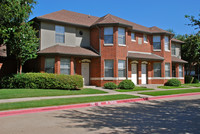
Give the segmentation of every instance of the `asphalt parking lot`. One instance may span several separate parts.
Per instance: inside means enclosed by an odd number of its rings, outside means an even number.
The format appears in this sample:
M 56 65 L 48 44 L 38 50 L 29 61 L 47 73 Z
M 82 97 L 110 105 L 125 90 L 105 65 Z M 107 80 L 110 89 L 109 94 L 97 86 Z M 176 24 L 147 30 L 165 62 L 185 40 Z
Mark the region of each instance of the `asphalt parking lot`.
M 200 96 L 191 96 L 189 97 L 183 97 L 159 100 L 147 102 L 141 102 L 127 103 L 105 106 L 98 107 L 78 108 L 80 109 L 63 110 L 47 112 L 19 115 L 4 117 L 0 117 L 0 133 L 3 134 L 64 134 L 82 134 L 87 133 L 91 134 L 96 133 L 109 133 L 113 134 L 122 133 L 134 133 L 138 134 L 145 133 L 179 134 L 200 134 Z

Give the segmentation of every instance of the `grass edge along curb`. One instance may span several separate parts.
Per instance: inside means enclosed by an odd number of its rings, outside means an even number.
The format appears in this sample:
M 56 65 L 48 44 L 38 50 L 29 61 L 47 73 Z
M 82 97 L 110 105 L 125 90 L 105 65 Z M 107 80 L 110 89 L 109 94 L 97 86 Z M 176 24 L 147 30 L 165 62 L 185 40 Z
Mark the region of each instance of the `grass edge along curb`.
M 38 107 L 53 106 L 63 105 L 78 104 L 91 102 L 106 101 L 117 100 L 126 99 L 135 98 L 139 98 L 138 96 L 123 94 L 118 94 L 116 95 L 95 96 L 83 97 L 65 98 L 54 99 L 38 100 L 30 101 L 16 102 L 4 103 L 0 103 L 0 111 L 7 110 L 21 109 L 28 108 L 34 108 Z
M 168 90 L 162 91 L 148 92 L 138 93 L 141 94 L 153 96 L 158 96 L 171 95 L 178 94 L 191 93 L 200 92 L 200 88 L 196 88 L 198 89 L 184 89 L 180 90 L 182 89 L 176 90 Z

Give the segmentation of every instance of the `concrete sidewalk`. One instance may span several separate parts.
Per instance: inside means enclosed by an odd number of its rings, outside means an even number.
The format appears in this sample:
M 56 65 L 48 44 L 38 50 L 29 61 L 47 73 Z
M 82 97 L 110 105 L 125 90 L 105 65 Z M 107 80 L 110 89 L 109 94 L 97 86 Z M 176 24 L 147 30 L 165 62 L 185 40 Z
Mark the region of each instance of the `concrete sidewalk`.
M 114 90 L 106 89 L 105 89 L 101 87 L 87 86 L 87 88 L 91 88 L 101 90 L 109 93 L 99 94 L 93 94 L 77 95 L 73 95 L 57 96 L 53 96 L 41 97 L 37 97 L 21 98 L 5 99 L 0 99 L 0 103 L 19 102 L 26 101 L 40 100 L 51 99 L 68 98 L 82 97 L 99 96 L 113 95 L 120 94 L 125 94 L 137 96 L 141 97 L 142 98 L 151 97 L 153 96 L 140 94 L 138 93 L 147 92 L 163 91 L 172 90 L 178 90 L 187 89 L 189 88 L 185 88 L 169 89 L 163 89 L 155 88 L 155 84 L 154 86 L 155 90 L 149 90 L 139 91 L 123 92 L 118 92 Z M 189 87 L 192 88 L 200 88 L 200 87 Z M 147 85 L 140 85 L 145 87 Z M 149 86 L 146 88 L 150 88 Z

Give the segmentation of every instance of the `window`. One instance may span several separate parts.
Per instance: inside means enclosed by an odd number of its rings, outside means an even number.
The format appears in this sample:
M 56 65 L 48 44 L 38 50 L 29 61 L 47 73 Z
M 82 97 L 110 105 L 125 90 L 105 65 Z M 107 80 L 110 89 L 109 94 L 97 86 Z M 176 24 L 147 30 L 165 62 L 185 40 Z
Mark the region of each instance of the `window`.
M 70 75 L 70 59 L 65 58 L 61 58 L 60 61 L 60 72 L 61 74 L 65 74 Z
M 105 27 L 104 30 L 104 44 L 113 44 L 113 27 Z
M 136 41 L 135 33 L 131 33 L 131 41 Z
M 107 77 L 114 77 L 113 62 L 114 64 L 113 60 L 105 60 L 105 66 L 104 71 L 105 69 L 104 76 Z
M 165 77 L 170 77 L 170 63 L 165 63 Z
M 175 64 L 172 64 L 172 77 L 176 77 L 176 68 Z
M 153 65 L 154 73 L 154 77 L 161 77 L 161 63 L 154 63 Z
M 172 44 L 171 49 L 171 54 L 175 56 L 176 54 L 176 49 L 175 44 Z
M 48 73 L 54 73 L 55 59 L 56 58 L 45 58 L 45 72 Z
M 165 36 L 165 51 L 169 51 L 170 50 L 169 45 L 169 37 L 167 36 Z
M 148 43 L 147 36 L 148 35 L 144 35 L 143 37 L 144 39 L 144 43 Z
M 179 65 L 179 77 L 183 77 L 183 69 L 182 65 Z
M 159 36 L 153 36 L 153 49 L 156 50 L 161 50 L 161 37 Z
M 118 77 L 125 77 L 126 76 L 125 73 L 125 60 L 119 60 L 118 63 Z
M 57 26 L 56 24 L 55 28 L 56 36 L 55 34 L 56 38 L 56 43 L 64 43 L 65 41 L 65 27 L 63 26 Z
M 118 44 L 125 45 L 126 44 L 125 39 L 125 28 L 118 28 Z
M 141 45 L 142 43 L 142 38 L 140 37 L 138 37 L 138 44 Z

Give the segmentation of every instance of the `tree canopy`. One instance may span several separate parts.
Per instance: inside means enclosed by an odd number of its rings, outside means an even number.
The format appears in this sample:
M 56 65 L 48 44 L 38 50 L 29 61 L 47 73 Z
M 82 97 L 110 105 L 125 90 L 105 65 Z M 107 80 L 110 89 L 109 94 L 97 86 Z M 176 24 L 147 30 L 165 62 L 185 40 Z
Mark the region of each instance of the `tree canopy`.
M 0 43 L 6 45 L 7 47 L 7 52 L 8 56 L 14 56 L 16 59 L 18 64 L 17 65 L 17 71 L 21 73 L 22 69 L 22 65 L 28 60 L 31 59 L 36 58 L 37 49 L 39 44 L 38 43 L 39 40 L 36 35 L 37 31 L 32 27 L 32 22 L 28 22 L 28 20 L 33 8 L 36 3 L 36 1 L 32 0 L 1 0 L 0 9 Z

